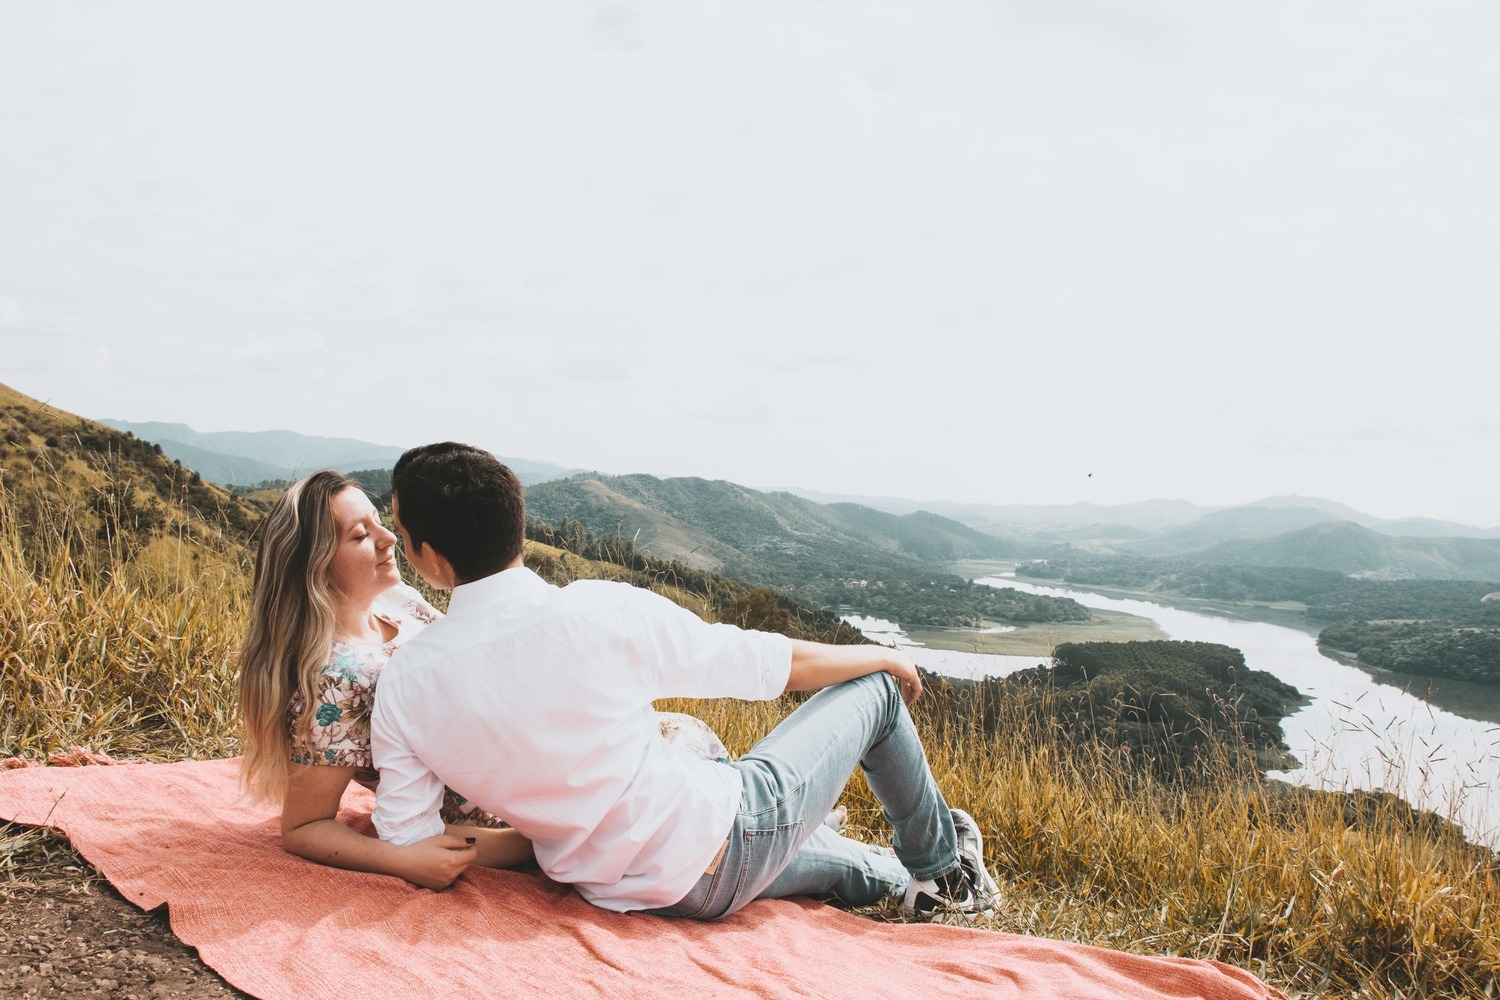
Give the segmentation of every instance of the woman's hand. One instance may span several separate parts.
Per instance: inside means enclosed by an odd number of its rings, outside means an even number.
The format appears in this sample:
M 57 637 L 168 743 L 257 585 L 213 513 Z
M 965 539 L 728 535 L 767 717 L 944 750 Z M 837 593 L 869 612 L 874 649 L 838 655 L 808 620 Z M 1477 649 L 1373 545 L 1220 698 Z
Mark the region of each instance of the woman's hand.
M 396 873 L 413 885 L 436 890 L 445 889 L 455 881 L 469 865 L 478 859 L 478 851 L 472 838 L 457 837 L 446 833 L 424 839 L 398 849 L 400 853 Z
M 403 847 L 357 832 L 338 821 L 337 814 L 343 793 L 357 771 L 353 767 L 323 766 L 294 766 L 282 810 L 282 840 L 287 851 L 321 864 L 400 877 L 412 884 L 433 889 L 447 888 L 480 854 L 468 835 L 441 834 Z

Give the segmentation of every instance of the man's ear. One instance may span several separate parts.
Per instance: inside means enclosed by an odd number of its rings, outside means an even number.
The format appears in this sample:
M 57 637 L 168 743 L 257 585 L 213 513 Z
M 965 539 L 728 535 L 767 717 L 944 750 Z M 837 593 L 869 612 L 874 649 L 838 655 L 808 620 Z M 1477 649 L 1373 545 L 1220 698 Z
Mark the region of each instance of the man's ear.
M 418 547 L 418 556 L 425 571 L 423 574 L 429 583 L 441 590 L 452 590 L 460 583 L 450 561 L 424 540 Z

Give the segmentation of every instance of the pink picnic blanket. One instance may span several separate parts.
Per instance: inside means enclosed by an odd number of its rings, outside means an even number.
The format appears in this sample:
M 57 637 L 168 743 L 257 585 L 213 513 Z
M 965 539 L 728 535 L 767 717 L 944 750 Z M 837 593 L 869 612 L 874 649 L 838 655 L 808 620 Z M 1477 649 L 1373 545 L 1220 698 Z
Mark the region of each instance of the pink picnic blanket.
M 413 889 L 399 879 L 313 865 L 281 850 L 276 810 L 249 805 L 237 792 L 237 759 L 157 765 L 22 768 L 0 772 L 0 818 L 57 828 L 129 899 L 146 910 L 167 903 L 173 931 L 231 984 L 261 998 L 357 995 L 419 997 L 530 996 L 567 997 L 779 997 L 1194 998 L 1246 1000 L 1285 996 L 1242 970 L 1219 963 L 1170 957 L 1151 958 L 1074 944 L 975 929 L 875 922 L 806 900 L 759 901 L 724 921 L 705 923 L 603 911 L 539 874 L 472 868 L 446 892 Z M 372 797 L 357 786 L 346 797 L 341 818 L 368 831 Z

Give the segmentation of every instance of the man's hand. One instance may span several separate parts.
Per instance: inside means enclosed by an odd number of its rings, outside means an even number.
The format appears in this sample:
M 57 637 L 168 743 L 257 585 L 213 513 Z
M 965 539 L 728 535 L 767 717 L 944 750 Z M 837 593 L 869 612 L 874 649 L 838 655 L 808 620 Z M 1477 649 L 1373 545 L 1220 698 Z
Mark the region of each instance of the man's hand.
M 401 849 L 400 876 L 413 885 L 441 891 L 451 885 L 478 856 L 477 848 L 466 838 L 441 834 L 415 842 Z
M 885 668 L 897 680 L 904 702 L 909 706 L 921 695 L 923 687 L 919 671 L 910 655 L 903 651 L 895 650 L 892 662 Z
M 813 691 L 862 676 L 882 671 L 890 673 L 897 682 L 904 701 L 909 705 L 922 693 L 922 683 L 914 661 L 908 653 L 894 648 L 872 645 L 830 645 L 800 640 L 792 640 L 792 660 L 786 691 Z

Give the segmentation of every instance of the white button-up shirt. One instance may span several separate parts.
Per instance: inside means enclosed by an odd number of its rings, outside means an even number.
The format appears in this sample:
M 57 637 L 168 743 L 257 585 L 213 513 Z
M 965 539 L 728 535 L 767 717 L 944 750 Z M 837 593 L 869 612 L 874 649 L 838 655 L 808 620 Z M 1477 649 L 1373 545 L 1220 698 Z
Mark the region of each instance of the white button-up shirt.
M 725 840 L 740 803 L 740 775 L 736 769 L 699 758 L 661 738 L 652 701 L 668 697 L 733 697 L 762 700 L 782 694 L 790 672 L 791 643 L 783 636 L 706 623 L 664 597 L 621 583 L 583 580 L 558 589 L 524 568 L 516 568 L 455 588 L 447 616 L 426 628 L 397 652 L 382 673 L 372 717 L 373 755 L 380 777 L 374 823 L 381 838 L 403 845 L 444 832 L 439 812 L 445 784 L 486 811 L 502 817 L 533 842 L 538 864 L 553 879 L 574 885 L 591 903 L 621 911 L 673 905 L 691 889 Z

